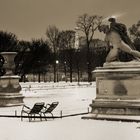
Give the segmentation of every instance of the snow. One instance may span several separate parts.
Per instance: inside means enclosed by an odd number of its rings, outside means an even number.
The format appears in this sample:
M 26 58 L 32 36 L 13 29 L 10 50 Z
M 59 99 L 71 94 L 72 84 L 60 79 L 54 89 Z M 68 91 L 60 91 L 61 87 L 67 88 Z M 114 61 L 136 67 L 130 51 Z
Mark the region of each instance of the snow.
M 57 83 L 46 83 L 48 84 L 42 83 L 38 84 L 38 83 L 33 84 L 33 83 L 28 84 L 26 83 L 21 83 L 22 87 L 24 87 L 21 93 L 26 97 L 24 101 L 26 105 L 32 106 L 35 102 L 40 102 L 42 101 L 46 103 L 50 103 L 55 101 L 59 101 L 59 106 L 58 106 L 56 111 L 60 114 L 60 111 L 63 111 L 64 114 L 74 113 L 87 112 L 89 105 L 95 97 L 96 96 L 95 91 L 95 84 L 94 82 L 91 86 L 89 83 L 81 83 L 80 86 L 75 82 L 76 83 L 70 83 L 61 82 Z
M 76 117 L 71 117 L 67 118 L 50 120 L 46 121 L 42 121 L 28 122 L 28 120 L 24 120 L 22 123 L 19 119 L 3 118 L 0 119 L 0 129 L 1 127 L 0 136 L 1 140 L 53 140 L 104 140 L 138 140 L 140 136 L 140 130 L 138 129 L 137 128 L 138 124 L 136 123 L 124 123 L 118 122 L 90 120 L 82 120 L 80 115 Z
M 123 122 L 100 120 L 84 120 L 80 118 L 83 116 L 77 116 L 73 117 L 68 117 L 60 119 L 61 118 L 55 119 L 50 119 L 41 121 L 38 119 L 30 123 L 25 117 L 22 122 L 19 118 L 0 118 L 0 140 L 139 140 L 140 136 L 140 123 L 132 122 Z M 25 97 L 24 101 L 26 105 L 32 106 L 35 102 L 42 101 L 46 103 L 50 103 L 53 101 L 59 101 L 58 107 L 54 113 L 55 115 L 59 115 L 59 111 L 62 110 L 64 114 L 69 114 L 74 113 L 85 112 L 89 105 L 95 97 L 96 95 L 95 83 L 90 84 L 86 83 L 80 83 L 80 86 L 75 83 L 39 83 L 41 84 L 35 83 L 21 83 L 22 87 L 22 91 L 21 92 Z M 6 114 L 14 114 L 16 109 L 18 115 L 20 112 L 22 107 L 8 107 L 6 108 L 0 108 L 0 113 Z

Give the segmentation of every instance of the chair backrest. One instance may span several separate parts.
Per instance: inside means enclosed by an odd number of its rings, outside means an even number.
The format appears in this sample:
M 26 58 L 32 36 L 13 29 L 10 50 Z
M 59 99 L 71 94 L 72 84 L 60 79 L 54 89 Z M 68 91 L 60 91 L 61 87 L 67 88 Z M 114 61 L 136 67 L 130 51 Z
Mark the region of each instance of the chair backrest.
M 38 114 L 43 108 L 45 104 L 44 102 L 39 102 L 41 103 L 35 103 L 33 107 L 30 112 L 32 114 Z
M 56 108 L 59 103 L 60 102 L 53 102 L 46 110 L 45 112 L 48 113 L 46 112 L 50 113 Z

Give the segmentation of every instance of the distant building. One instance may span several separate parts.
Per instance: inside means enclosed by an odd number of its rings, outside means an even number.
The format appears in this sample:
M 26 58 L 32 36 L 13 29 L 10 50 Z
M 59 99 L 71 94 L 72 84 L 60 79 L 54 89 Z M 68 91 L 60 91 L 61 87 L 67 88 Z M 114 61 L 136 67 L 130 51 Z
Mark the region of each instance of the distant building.
M 105 41 L 98 39 L 93 39 L 90 45 L 90 48 L 94 48 L 107 47 L 107 43 Z M 86 46 L 86 38 L 84 37 L 80 37 L 79 40 L 79 45 L 81 48 Z

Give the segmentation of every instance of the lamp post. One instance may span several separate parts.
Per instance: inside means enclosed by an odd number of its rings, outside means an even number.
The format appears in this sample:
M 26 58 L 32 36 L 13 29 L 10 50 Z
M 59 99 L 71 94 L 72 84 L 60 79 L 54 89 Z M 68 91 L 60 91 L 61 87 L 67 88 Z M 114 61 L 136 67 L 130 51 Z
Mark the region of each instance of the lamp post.
M 66 65 L 66 61 L 64 61 L 64 68 L 65 78 L 65 82 L 67 82 L 67 72 Z
M 57 82 L 59 82 L 59 60 L 56 60 L 57 72 Z

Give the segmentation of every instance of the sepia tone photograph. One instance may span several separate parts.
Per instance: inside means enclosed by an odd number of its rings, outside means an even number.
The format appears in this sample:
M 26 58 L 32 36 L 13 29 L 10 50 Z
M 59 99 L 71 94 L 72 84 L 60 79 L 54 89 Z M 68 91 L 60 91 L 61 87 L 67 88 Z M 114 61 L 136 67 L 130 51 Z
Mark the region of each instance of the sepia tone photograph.
M 139 0 L 54 0 L 0 0 L 0 140 L 139 140 L 140 136 L 140 5 Z

